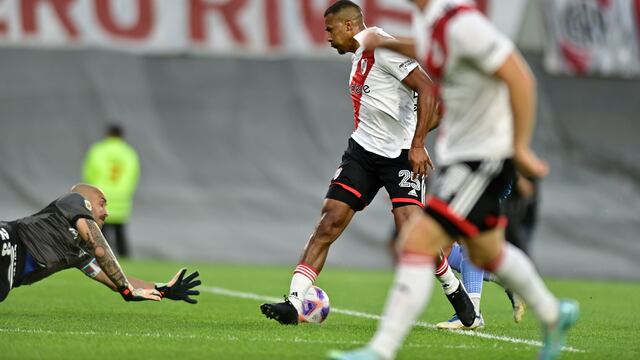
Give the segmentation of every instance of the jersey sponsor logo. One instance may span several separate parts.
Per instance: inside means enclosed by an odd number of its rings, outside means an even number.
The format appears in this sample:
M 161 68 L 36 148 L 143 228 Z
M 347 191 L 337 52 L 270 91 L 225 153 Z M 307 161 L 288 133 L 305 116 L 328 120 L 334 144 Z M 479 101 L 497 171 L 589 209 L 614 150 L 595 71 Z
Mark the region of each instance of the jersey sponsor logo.
M 4 228 L 0 228 L 0 236 L 1 240 L 9 240 L 9 235 L 8 231 Z
M 84 202 L 85 207 L 90 211 L 92 211 L 92 206 L 90 202 L 91 201 L 89 201 L 85 199 Z
M 415 60 L 411 59 L 405 61 L 399 65 L 399 69 L 406 72 L 411 65 L 415 63 Z
M 354 82 L 350 84 L 350 91 L 351 95 L 357 95 L 365 93 L 366 94 L 370 93 L 370 86 L 368 85 L 359 85 Z

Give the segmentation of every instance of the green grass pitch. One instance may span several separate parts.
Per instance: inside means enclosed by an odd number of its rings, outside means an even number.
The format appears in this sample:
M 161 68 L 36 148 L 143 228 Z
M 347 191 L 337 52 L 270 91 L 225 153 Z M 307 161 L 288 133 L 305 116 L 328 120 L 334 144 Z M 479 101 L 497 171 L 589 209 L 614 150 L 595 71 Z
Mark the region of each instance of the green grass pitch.
M 0 306 L 0 359 L 135 359 L 143 358 L 166 359 L 323 359 L 328 349 L 346 349 L 364 344 L 374 332 L 377 321 L 366 316 L 380 313 L 393 275 L 391 271 L 325 268 L 317 284 L 329 293 L 333 311 L 322 325 L 307 324 L 285 327 L 263 317 L 259 310 L 261 299 L 283 295 L 288 289 L 292 267 L 261 267 L 202 264 L 187 264 L 189 270 L 199 269 L 203 283 L 198 305 L 164 300 L 159 303 L 125 303 L 119 296 L 74 270 L 68 270 L 34 285 L 16 288 Z M 446 319 L 453 313 L 440 289 L 435 289 L 428 309 L 420 318 L 427 325 L 414 328 L 397 359 L 534 359 L 539 347 L 531 341 L 539 341 L 539 328 L 532 313 L 528 312 L 522 324 L 513 323 L 508 299 L 497 285 L 485 283 L 482 305 L 486 328 L 470 335 L 439 331 L 427 326 Z M 574 351 L 564 351 L 561 359 L 640 359 L 640 285 L 636 283 L 547 279 L 547 283 L 558 296 L 575 298 L 581 303 L 582 317 L 570 335 L 567 345 Z M 144 261 L 122 263 L 126 273 L 148 280 L 167 281 L 182 264 Z

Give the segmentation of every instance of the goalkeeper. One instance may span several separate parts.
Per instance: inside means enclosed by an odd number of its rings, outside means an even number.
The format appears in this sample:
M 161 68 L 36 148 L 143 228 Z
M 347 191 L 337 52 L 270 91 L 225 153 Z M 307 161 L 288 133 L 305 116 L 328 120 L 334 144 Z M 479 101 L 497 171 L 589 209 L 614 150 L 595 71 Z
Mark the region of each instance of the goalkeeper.
M 1 244 L 0 263 L 0 303 L 6 298 L 10 290 L 21 285 L 29 285 L 45 278 L 56 272 L 73 267 L 80 269 L 88 276 L 117 292 L 127 301 L 159 301 L 164 298 L 175 300 L 183 300 L 194 305 L 197 301 L 189 296 L 199 295 L 199 291 L 192 289 L 201 284 L 197 271 L 184 278 L 186 269 L 181 269 L 167 284 L 155 284 L 125 275 L 104 237 L 101 230 L 108 213 L 106 208 L 107 200 L 103 192 L 95 186 L 79 184 L 72 187 L 71 192 L 60 197 L 34 215 L 8 222 L 0 222 L 0 240 Z

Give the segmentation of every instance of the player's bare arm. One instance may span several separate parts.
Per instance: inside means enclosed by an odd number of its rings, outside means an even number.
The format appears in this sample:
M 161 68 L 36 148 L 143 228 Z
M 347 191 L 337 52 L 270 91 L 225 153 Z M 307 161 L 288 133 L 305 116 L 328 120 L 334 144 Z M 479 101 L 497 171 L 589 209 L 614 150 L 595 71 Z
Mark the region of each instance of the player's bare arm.
M 433 164 L 425 147 L 425 141 L 428 131 L 434 127 L 438 120 L 437 109 L 437 101 L 432 90 L 432 83 L 426 74 L 420 67 L 417 67 L 401 82 L 418 94 L 417 103 L 417 116 L 416 127 L 409 152 L 409 158 L 414 176 L 426 176 L 429 168 L 434 169 Z
M 511 103 L 514 125 L 514 159 L 523 175 L 540 178 L 546 176 L 548 172 L 548 167 L 546 163 L 538 158 L 530 148 L 530 143 L 535 122 L 536 90 L 535 80 L 528 66 L 517 51 L 513 51 L 495 73 L 494 76 L 503 81 L 508 87 Z
M 101 269 L 116 288 L 127 301 L 134 301 L 151 300 L 158 301 L 162 298 L 159 291 L 155 289 L 136 288 L 131 285 L 120 266 L 96 222 L 92 220 L 82 218 L 77 221 L 77 228 L 81 238 L 88 246 L 92 250 L 96 260 Z
M 415 51 L 415 43 L 413 39 L 405 37 L 395 38 L 391 38 L 382 36 L 377 34 L 371 33 L 366 36 L 364 40 L 363 45 L 368 49 L 383 48 L 391 50 L 411 58 L 416 59 L 417 55 Z
M 197 300 L 190 297 L 200 295 L 199 290 L 194 290 L 193 288 L 200 285 L 201 281 L 196 278 L 200 275 L 197 271 L 184 278 L 184 274 L 187 269 L 181 268 L 168 283 L 155 283 L 143 280 L 130 276 L 126 277 L 134 288 L 147 289 L 155 289 L 159 291 L 163 298 L 167 298 L 173 300 L 182 300 L 192 304 L 196 304 Z M 118 291 L 117 287 L 109 278 L 105 273 L 101 271 L 92 278 L 102 283 L 114 291 Z
M 154 283 L 139 279 L 131 276 L 127 276 L 127 279 L 131 285 L 135 288 L 149 289 L 153 289 L 155 285 Z M 108 287 L 114 291 L 118 291 L 118 288 L 109 278 L 104 271 L 99 272 L 94 278 L 94 280 L 98 281 Z

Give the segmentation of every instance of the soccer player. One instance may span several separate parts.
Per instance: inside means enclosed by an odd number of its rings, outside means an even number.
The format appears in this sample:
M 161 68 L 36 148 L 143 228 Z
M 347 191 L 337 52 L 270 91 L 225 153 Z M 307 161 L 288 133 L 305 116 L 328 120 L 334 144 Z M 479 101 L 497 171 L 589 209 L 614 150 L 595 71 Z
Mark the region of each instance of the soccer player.
M 530 147 L 531 134 L 534 127 L 535 81 L 526 63 L 508 38 L 501 34 L 470 2 L 459 0 L 414 0 L 417 10 L 414 15 L 414 41 L 400 41 L 371 36 L 364 42 L 367 48 L 385 47 L 421 60 L 436 83 L 440 85 L 444 108 L 436 150 L 439 172 L 423 213 L 414 216 L 400 232 L 399 244 L 402 253 L 381 321 L 371 342 L 363 348 L 349 352 L 330 352 L 330 359 L 393 359 L 404 338 L 429 300 L 433 279 L 428 275 L 433 269 L 435 256 L 439 249 L 459 238 L 468 247 L 470 260 L 476 265 L 495 274 L 505 286 L 521 296 L 533 310 L 542 325 L 544 342 L 538 359 L 553 359 L 559 356 L 568 329 L 576 322 L 579 312 L 578 304 L 573 301 L 557 299 L 547 288 L 528 257 L 521 250 L 504 241 L 504 230 L 499 201 L 505 189 L 514 178 L 516 166 L 524 176 L 543 178 L 548 172 L 548 166 L 534 154 Z
M 73 267 L 80 269 L 88 276 L 117 292 L 127 301 L 160 301 L 163 297 L 175 300 L 183 300 L 189 303 L 197 303 L 190 295 L 199 295 L 199 291 L 192 288 L 201 284 L 196 271 L 185 278 L 186 269 L 182 269 L 166 284 L 157 284 L 126 276 L 112 252 L 101 231 L 108 214 L 106 195 L 98 188 L 84 183 L 73 186 L 70 193 L 61 196 L 36 214 L 12 221 L 6 222 L 0 221 L 0 240 L 3 244 L 0 259 L 0 302 L 4 300 L 12 288 L 37 282 L 59 271 Z
M 377 27 L 367 28 L 364 23 L 362 11 L 358 5 L 350 1 L 341 0 L 334 3 L 324 12 L 325 25 L 329 43 L 340 54 L 353 53 L 349 87 L 354 109 L 354 127 L 341 163 L 330 184 L 321 212 L 321 217 L 305 247 L 300 261 L 294 271 L 290 285 L 290 292 L 283 303 L 261 304 L 261 310 L 265 316 L 284 324 L 297 324 L 304 296 L 316 279 L 323 267 L 330 247 L 347 226 L 356 212 L 364 209 L 383 185 L 390 195 L 396 228 L 401 229 L 411 214 L 419 213 L 423 204 L 424 180 L 432 164 L 424 145 L 426 133 L 437 125 L 436 101 L 432 93 L 432 82 L 414 60 L 385 49 L 366 51 L 362 46 L 362 39 L 369 33 L 389 36 Z M 444 257 L 436 273 L 450 302 L 466 325 L 473 323 L 475 316 L 472 303 Z M 414 90 L 417 94 L 417 120 L 414 111 Z

